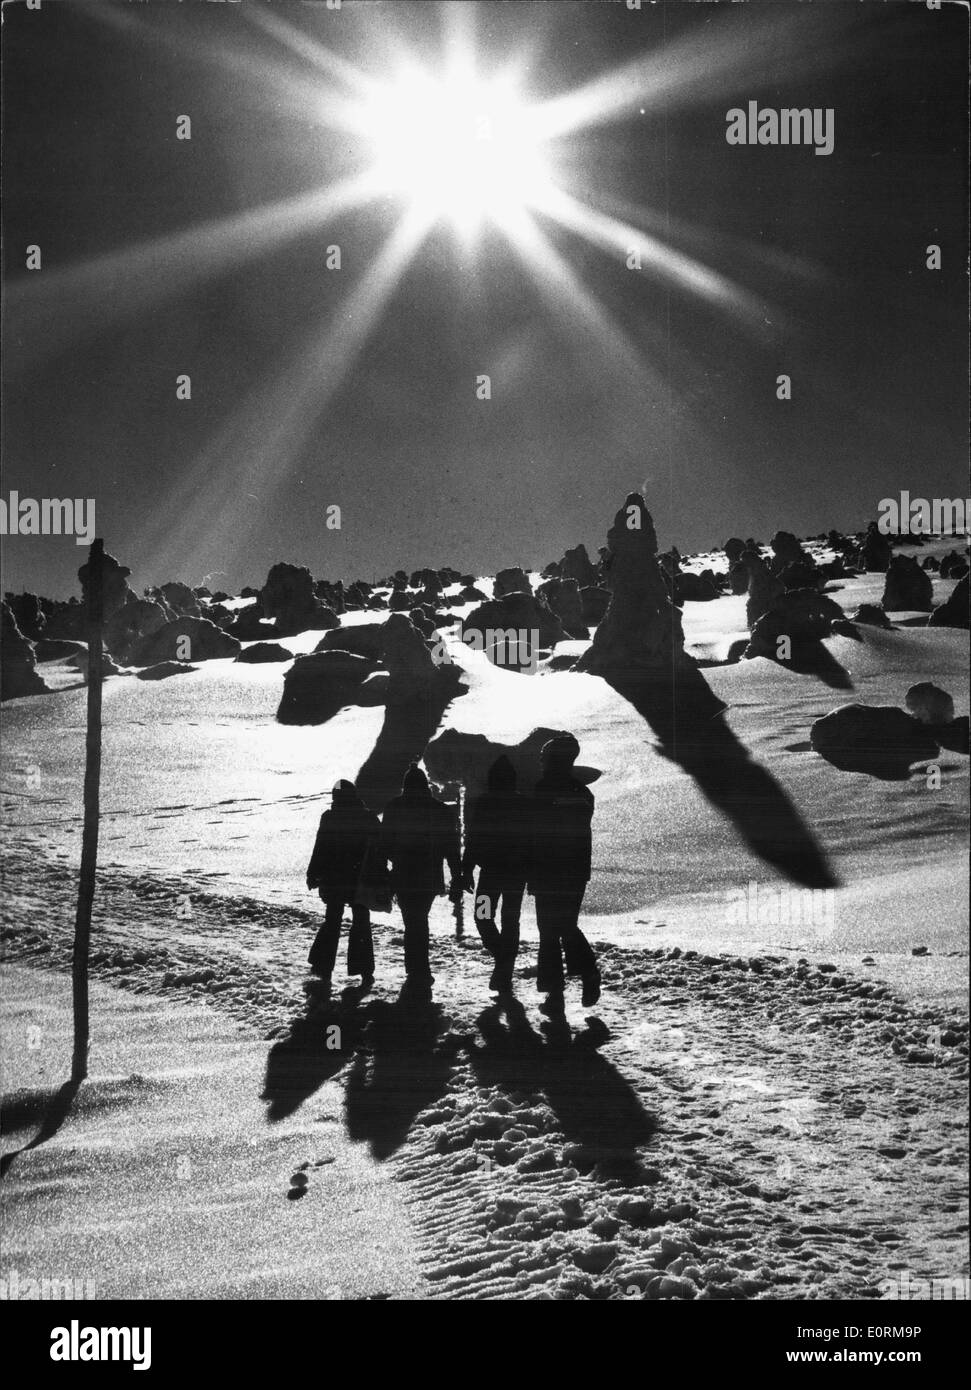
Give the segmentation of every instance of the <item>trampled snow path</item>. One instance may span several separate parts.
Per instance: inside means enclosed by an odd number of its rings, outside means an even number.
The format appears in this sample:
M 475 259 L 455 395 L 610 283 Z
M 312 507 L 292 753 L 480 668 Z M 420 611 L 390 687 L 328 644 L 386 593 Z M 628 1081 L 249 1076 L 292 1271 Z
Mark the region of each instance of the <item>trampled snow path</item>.
M 488 1001 L 488 964 L 473 929 L 459 941 L 442 913 L 433 941 L 436 1005 L 426 1010 L 396 1000 L 402 977 L 398 926 L 378 928 L 379 983 L 373 995 L 325 1000 L 307 988 L 303 961 L 320 914 L 200 892 L 196 883 L 106 870 L 99 877 L 92 961 L 95 975 L 113 983 L 178 999 L 206 1000 L 271 1040 L 263 1095 L 268 1122 L 291 1113 L 325 1084 L 342 1086 L 346 1132 L 392 1164 L 413 1198 L 430 1298 L 875 1298 L 892 1291 L 897 1274 L 950 1280 L 966 1272 L 965 1174 L 967 1022 L 899 1003 L 879 982 L 764 956 L 750 959 L 599 946 L 605 995 L 586 1017 L 572 1007 L 567 1027 L 541 1020 L 531 972 L 535 945 L 524 942 L 515 1005 L 501 1011 Z M 62 969 L 69 965 L 75 879 L 62 865 L 16 850 L 5 864 L 5 946 L 12 956 Z M 340 1051 L 324 1047 L 327 1024 L 341 1027 Z

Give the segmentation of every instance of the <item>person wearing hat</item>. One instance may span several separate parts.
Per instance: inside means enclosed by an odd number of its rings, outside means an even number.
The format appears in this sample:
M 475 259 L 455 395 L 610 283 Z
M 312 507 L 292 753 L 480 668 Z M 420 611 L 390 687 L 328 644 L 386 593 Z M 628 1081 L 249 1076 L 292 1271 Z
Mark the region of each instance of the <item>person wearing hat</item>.
M 464 885 L 469 892 L 473 891 L 473 870 L 479 865 L 478 881 L 474 894 L 476 927 L 495 964 L 489 987 L 502 994 L 512 990 L 512 978 L 519 945 L 521 908 L 530 856 L 531 821 L 529 800 L 517 791 L 516 770 L 506 755 L 501 755 L 489 768 L 486 792 L 473 803 L 469 814 L 465 850 L 462 863 Z M 501 902 L 501 930 L 496 924 Z
M 389 802 L 383 816 L 380 844 L 381 853 L 391 866 L 391 888 L 397 899 L 404 923 L 406 976 L 409 986 L 427 987 L 433 983 L 429 960 L 429 912 L 436 896 L 446 892 L 442 863 L 448 864 L 452 882 L 451 896 L 461 892 L 460 838 L 457 821 L 450 808 L 432 795 L 425 773 L 413 762 L 404 775 L 401 794 Z
M 550 1014 L 562 1012 L 565 976 L 579 976 L 583 986 L 582 1003 L 588 1007 L 596 1003 L 600 995 L 600 975 L 594 952 L 578 925 L 581 904 L 591 873 L 593 793 L 573 775 L 573 766 L 580 751 L 578 741 L 569 733 L 550 740 L 541 751 L 542 775 L 536 785 L 532 805 L 532 852 L 528 887 L 535 899 L 539 944 L 537 986 L 547 997 L 540 1011 Z
M 374 978 L 374 954 L 369 908 L 355 901 L 367 846 L 380 835 L 380 821 L 360 800 L 353 782 L 342 779 L 333 787 L 331 808 L 322 814 L 312 855 L 307 871 L 307 889 L 317 889 L 325 907 L 325 918 L 312 946 L 308 959 L 314 973 L 329 981 L 335 965 L 344 908 L 350 904 L 352 921 L 348 944 L 347 974 L 361 976 L 363 984 L 370 985 Z

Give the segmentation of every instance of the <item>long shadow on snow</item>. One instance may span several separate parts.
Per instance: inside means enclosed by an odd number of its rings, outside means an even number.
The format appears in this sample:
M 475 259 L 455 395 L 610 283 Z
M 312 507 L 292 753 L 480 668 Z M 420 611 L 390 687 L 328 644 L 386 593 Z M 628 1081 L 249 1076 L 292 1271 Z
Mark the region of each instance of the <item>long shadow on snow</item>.
M 305 1014 L 292 1022 L 288 1035 L 274 1044 L 268 1055 L 261 1099 L 267 1103 L 267 1120 L 272 1123 L 291 1115 L 328 1080 L 346 1066 L 353 1051 L 360 1044 L 367 1021 L 365 1011 L 359 1008 L 357 993 L 348 989 L 340 998 L 331 998 L 329 990 L 320 983 L 309 983 L 306 988 L 307 1005 Z
M 450 1030 L 450 1020 L 432 1002 L 409 998 L 405 993 L 394 1002 L 376 1001 L 369 1008 L 369 1024 L 364 1046 L 356 1053 L 347 1078 L 345 1097 L 345 1119 L 349 1138 L 367 1142 L 375 1159 L 389 1158 L 404 1142 L 417 1115 L 445 1092 L 461 1042 Z
M 543 1094 L 567 1140 L 578 1147 L 573 1163 L 586 1172 L 596 1164 L 618 1176 L 637 1176 L 638 1149 L 650 1143 L 657 1126 L 626 1079 L 595 1050 L 608 1035 L 604 1026 L 595 1019 L 575 1038 L 563 1019 L 543 1024 L 543 1037 L 532 1030 L 522 1005 L 512 1000 L 485 1010 L 477 1022 L 483 1041 L 456 1033 L 438 1005 L 403 993 L 396 1001 L 374 1000 L 362 1006 L 350 990 L 340 1002 L 312 996 L 306 1015 L 295 1022 L 287 1038 L 275 1044 L 268 1058 L 263 1098 L 268 1104 L 267 1119 L 272 1122 L 292 1114 L 316 1090 L 350 1063 L 345 1080 L 345 1124 L 351 1140 L 367 1142 L 375 1159 L 388 1159 L 405 1141 L 417 1116 L 444 1094 L 460 1051 L 465 1051 L 481 1084 Z M 334 1024 L 341 1028 L 340 1049 L 327 1049 L 327 1027 Z
M 80 1080 L 70 1079 L 55 1092 L 51 1091 L 20 1093 L 4 1098 L 0 1120 L 0 1128 L 5 1133 L 21 1129 L 40 1120 L 42 1125 L 34 1138 L 19 1148 L 3 1155 L 0 1161 L 0 1178 L 4 1177 L 20 1155 L 45 1143 L 55 1135 L 66 1120 L 81 1086 Z
M 403 775 L 410 763 L 420 761 L 428 744 L 440 726 L 446 711 L 453 700 L 466 692 L 460 668 L 444 666 L 435 671 L 436 678 L 420 696 L 402 701 L 389 701 L 385 710 L 385 719 L 372 751 L 358 772 L 355 781 L 360 796 L 371 809 L 380 813 L 390 799 L 400 792 Z
M 541 1024 L 542 1037 L 534 1031 L 520 1002 L 510 999 L 485 1010 L 476 1021 L 484 1042 L 467 1047 L 479 1084 L 497 1086 L 512 1092 L 542 1093 L 553 1112 L 568 1142 L 575 1146 L 570 1162 L 581 1171 L 588 1172 L 597 1164 L 603 1174 L 631 1179 L 640 1176 L 639 1150 L 651 1142 L 658 1126 L 655 1117 L 644 1108 L 636 1092 L 616 1068 L 595 1050 L 610 1036 L 600 1019 L 588 1019 L 586 1029 L 574 1036 L 563 1018 Z
M 659 741 L 659 751 L 690 774 L 707 799 L 729 818 L 753 852 L 797 882 L 816 889 L 838 885 L 820 846 L 782 787 L 767 770 L 754 762 L 721 713 L 724 708 L 707 686 L 704 694 L 678 680 L 675 673 L 638 673 L 603 675 L 603 679 L 635 708 L 650 726 Z
M 274 1044 L 268 1056 L 262 1098 L 267 1104 L 267 1120 L 272 1123 L 290 1115 L 325 1083 L 350 1064 L 345 1087 L 345 1117 L 349 1138 L 368 1142 L 375 1158 L 386 1158 L 402 1144 L 417 1114 L 441 1095 L 448 1082 L 459 1041 L 449 1034 L 449 1022 L 436 1004 L 403 993 L 397 1001 L 372 1000 L 362 1005 L 358 991 L 348 990 L 338 999 L 331 999 L 322 985 L 309 985 L 307 1013 L 293 1023 L 287 1037 Z

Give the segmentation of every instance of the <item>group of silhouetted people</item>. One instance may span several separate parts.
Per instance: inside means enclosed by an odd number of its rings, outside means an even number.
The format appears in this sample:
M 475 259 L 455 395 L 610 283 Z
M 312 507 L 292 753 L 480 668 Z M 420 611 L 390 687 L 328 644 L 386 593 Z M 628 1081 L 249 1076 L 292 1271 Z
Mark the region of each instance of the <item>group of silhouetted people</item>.
M 585 1007 L 596 1003 L 600 993 L 600 976 L 595 956 L 577 921 L 591 869 L 591 826 L 595 798 L 573 773 L 580 746 L 572 735 L 557 735 L 541 749 L 542 774 L 531 797 L 518 792 L 515 767 L 501 755 L 489 769 L 487 791 L 470 806 L 464 855 L 456 815 L 433 795 L 424 772 L 413 763 L 405 774 L 401 794 L 389 802 L 381 820 L 363 804 L 352 782 L 341 780 L 334 789 L 331 808 L 322 815 L 307 875 L 308 888 L 317 889 L 325 905 L 325 920 L 312 946 L 309 959 L 312 970 L 328 981 L 335 966 L 344 908 L 350 906 L 352 922 L 348 945 L 347 974 L 360 976 L 365 989 L 373 984 L 375 968 L 369 908 L 385 893 L 395 895 L 403 919 L 407 989 L 426 993 L 433 982 L 429 961 L 429 914 L 435 897 L 446 892 L 444 866 L 448 867 L 452 902 L 461 901 L 463 891 L 474 893 L 476 925 L 494 964 L 489 988 L 501 994 L 510 993 L 518 951 L 522 900 L 527 889 L 534 897 L 539 938 L 537 986 L 547 998 L 541 1008 L 550 1014 L 562 1009 L 566 976 L 580 977 Z

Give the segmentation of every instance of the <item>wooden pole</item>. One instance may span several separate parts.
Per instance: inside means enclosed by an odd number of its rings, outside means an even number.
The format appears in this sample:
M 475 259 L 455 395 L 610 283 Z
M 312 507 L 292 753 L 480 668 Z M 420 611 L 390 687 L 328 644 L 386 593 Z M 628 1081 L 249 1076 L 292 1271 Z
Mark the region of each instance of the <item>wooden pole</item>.
M 91 545 L 84 580 L 88 650 L 86 755 L 83 799 L 84 817 L 72 974 L 73 992 L 74 1042 L 72 1080 L 79 1083 L 87 1074 L 89 1035 L 89 1006 L 88 975 L 91 917 L 96 875 L 100 810 L 99 803 L 102 737 L 101 722 L 102 700 L 103 608 L 103 540 L 95 539 Z
M 460 862 L 464 853 L 465 843 L 465 786 L 460 781 L 458 790 L 457 807 L 457 814 L 459 838 L 459 850 Z M 453 909 L 456 926 L 456 938 L 461 940 L 464 936 L 464 888 L 457 897 Z

